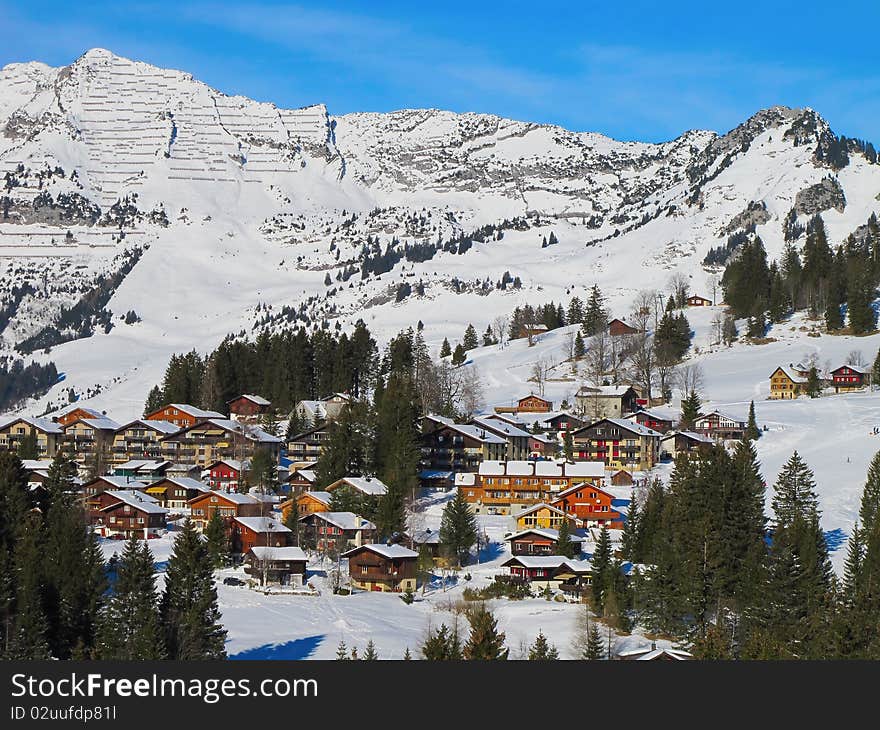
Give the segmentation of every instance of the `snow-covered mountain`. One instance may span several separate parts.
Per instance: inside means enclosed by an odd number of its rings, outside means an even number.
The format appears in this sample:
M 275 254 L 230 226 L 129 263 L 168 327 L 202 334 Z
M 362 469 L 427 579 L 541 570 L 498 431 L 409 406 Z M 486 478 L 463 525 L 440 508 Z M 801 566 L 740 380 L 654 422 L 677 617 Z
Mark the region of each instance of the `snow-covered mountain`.
M 840 170 L 826 162 L 836 137 L 812 109 L 764 109 L 725 135 L 695 130 L 664 144 L 618 142 L 604 136 L 478 114 L 417 110 L 332 116 L 322 104 L 291 110 L 219 92 L 179 71 L 164 70 L 95 48 L 64 69 L 33 63 L 8 65 L 0 71 L 0 299 L 2 352 L 55 363 L 67 378 L 29 411 L 57 401 L 72 387 L 121 418 L 139 414 L 148 388 L 160 379 L 170 353 L 194 348 L 208 352 L 228 333 L 302 322 L 346 325 L 361 317 L 381 339 L 422 319 L 430 343 L 459 339 L 469 321 L 481 332 L 496 316 L 526 302 L 565 301 L 597 282 L 621 315 L 641 288 L 664 287 L 675 270 L 692 277 L 692 290 L 706 293 L 703 257 L 735 231 L 754 224 L 772 258 L 783 246 L 783 220 L 793 207 L 802 219 L 821 211 L 832 241 L 839 242 L 880 208 L 880 167 L 854 151 Z M 506 272 L 522 281 L 522 288 L 497 286 Z M 365 254 L 380 275 L 360 276 Z M 552 231 L 559 243 L 541 247 Z M 85 300 L 72 314 L 61 311 Z

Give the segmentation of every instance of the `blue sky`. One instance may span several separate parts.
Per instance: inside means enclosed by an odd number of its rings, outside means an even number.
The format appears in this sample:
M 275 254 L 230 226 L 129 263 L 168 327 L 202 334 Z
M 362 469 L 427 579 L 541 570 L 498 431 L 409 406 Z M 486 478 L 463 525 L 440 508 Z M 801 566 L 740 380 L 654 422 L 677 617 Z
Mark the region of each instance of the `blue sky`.
M 815 107 L 837 132 L 880 143 L 880 51 L 875 37 L 880 17 L 876 0 L 826 2 L 777 0 L 761 3 L 657 2 L 462 2 L 455 0 L 433 3 L 387 1 L 302 3 L 252 2 L 10 2 L 0 0 L 0 64 L 37 59 L 56 66 L 66 65 L 90 47 L 105 47 L 120 55 L 186 71 L 218 89 L 293 108 L 324 101 L 332 114 L 424 107 L 492 113 L 524 120 L 553 123 L 581 131 L 598 131 L 619 139 L 668 140 L 693 127 L 725 132 L 761 108 L 777 104 Z

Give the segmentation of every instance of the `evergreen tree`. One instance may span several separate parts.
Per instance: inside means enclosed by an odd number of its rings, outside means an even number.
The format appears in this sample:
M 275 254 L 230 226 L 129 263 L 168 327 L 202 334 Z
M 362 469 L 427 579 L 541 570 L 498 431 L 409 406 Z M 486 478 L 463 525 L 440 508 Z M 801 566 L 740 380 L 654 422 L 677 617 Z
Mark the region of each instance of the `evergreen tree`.
M 349 659 L 348 650 L 344 640 L 341 640 L 337 648 L 336 660 L 344 661 Z
M 44 583 L 43 572 L 43 562 L 44 550 L 41 524 L 38 514 L 30 513 L 24 520 L 19 538 L 15 545 L 14 555 L 15 587 L 15 607 L 14 622 L 9 643 L 8 658 L 21 660 L 30 659 L 46 659 L 50 657 L 50 650 L 46 635 L 46 620 L 42 605 L 42 596 Z
M 568 519 L 564 518 L 561 522 L 558 530 L 557 549 L 557 553 L 568 558 L 575 558 L 581 554 L 580 543 L 574 542 L 571 538 L 571 532 Z
M 411 653 L 410 652 L 409 647 L 406 647 L 405 652 L 403 656 L 403 660 L 408 661 L 412 659 Z
M 476 331 L 473 325 L 469 324 L 466 329 L 464 335 L 462 342 L 462 345 L 467 352 L 478 347 L 478 339 Z
M 607 653 L 606 646 L 600 635 L 597 622 L 593 621 L 590 625 L 586 650 L 582 658 L 586 660 L 601 660 L 607 658 Z
M 370 472 L 369 457 L 374 439 L 371 408 L 363 401 L 354 401 L 341 410 L 337 419 L 328 425 L 328 437 L 315 466 L 317 488 L 324 488 L 346 476 L 362 476 Z
M 36 433 L 33 429 L 29 433 L 25 434 L 19 443 L 17 449 L 17 454 L 20 459 L 25 460 L 35 460 L 39 458 L 39 452 Z
M 159 623 L 158 598 L 156 589 L 154 560 L 149 547 L 132 537 L 126 543 L 116 569 L 117 575 L 112 595 L 100 617 L 97 654 L 100 659 L 131 660 L 154 660 L 163 658 L 163 638 Z
M 444 338 L 439 354 L 439 358 L 444 358 L 452 355 L 452 350 L 448 338 Z
M 574 462 L 574 446 L 573 437 L 571 431 L 565 431 L 563 437 L 563 448 L 564 458 L 569 462 Z
M 536 661 L 559 660 L 559 655 L 558 650 L 548 640 L 540 629 L 534 642 L 529 648 L 528 660 Z
M 812 471 L 795 450 L 787 463 L 783 466 L 778 475 L 774 488 L 774 495 L 772 501 L 772 507 L 775 514 L 775 523 L 780 526 L 791 525 L 797 515 L 807 519 L 818 511 L 818 499 L 815 492 L 815 483 Z
M 227 563 L 229 556 L 229 541 L 226 526 L 218 510 L 214 510 L 204 530 L 205 542 L 206 549 L 209 562 L 212 568 L 221 568 Z
M 483 336 L 483 346 L 490 346 L 498 344 L 493 335 L 491 326 L 487 326 L 487 328 Z
M 691 391 L 682 401 L 682 410 L 680 420 L 680 428 L 683 430 L 688 430 L 693 428 L 696 420 L 699 416 L 702 403 L 698 394 L 696 391 Z
M 430 632 L 421 648 L 421 654 L 425 660 L 436 661 L 462 660 L 462 649 L 457 627 L 451 630 L 443 623 L 438 630 Z
M 145 403 L 143 416 L 146 416 L 158 410 L 163 407 L 167 401 L 165 399 L 161 389 L 157 384 L 149 391 L 147 399 Z
M 745 432 L 745 438 L 752 440 L 756 440 L 760 438 L 761 432 L 756 423 L 754 400 L 751 400 L 750 405 L 747 426 Z
M 594 284 L 590 292 L 590 296 L 584 312 L 582 329 L 585 336 L 590 337 L 607 328 L 608 314 L 605 305 L 605 300 L 603 295 L 598 286 Z
M 880 350 L 878 350 L 878 354 L 876 356 L 872 367 L 871 376 L 872 390 L 874 385 L 880 385 Z
M 378 660 L 379 658 L 375 645 L 372 639 L 370 639 L 365 650 L 362 660 Z
M 586 349 L 584 341 L 580 329 L 576 334 L 574 344 L 574 358 L 579 359 L 585 357 L 586 353 Z
M 167 565 L 165 587 L 160 604 L 160 617 L 165 636 L 165 649 L 168 659 L 221 659 L 226 657 L 225 646 L 226 631 L 221 625 L 212 568 L 206 546 L 191 522 L 187 520 L 176 539 Z
M 250 466 L 246 474 L 247 486 L 256 487 L 263 493 L 274 494 L 278 486 L 278 463 L 267 448 L 258 448 L 250 460 Z
M 450 555 L 455 557 L 460 566 L 466 564 L 472 547 L 477 541 L 477 522 L 464 496 L 463 491 L 459 489 L 456 493 L 455 497 L 443 510 L 439 535 L 441 544 Z
M 810 398 L 817 398 L 821 396 L 822 390 L 822 382 L 819 376 L 818 370 L 815 366 L 811 366 L 808 372 L 807 378 L 806 391 Z
M 471 610 L 469 617 L 471 629 L 469 638 L 464 647 L 463 657 L 468 660 L 504 660 L 508 659 L 509 649 L 504 648 L 505 634 L 497 630 L 497 620 L 483 603 Z
M 826 328 L 829 332 L 839 330 L 843 328 L 844 324 L 843 316 L 840 304 L 832 299 L 829 299 L 825 312 L 825 316 Z
M 297 499 L 298 498 L 294 497 L 290 499 L 290 503 L 284 515 L 283 523 L 287 528 L 291 530 L 292 534 L 293 545 L 297 546 L 300 545 L 300 532 L 299 509 Z
M 604 609 L 606 594 L 608 590 L 609 577 L 613 568 L 613 559 L 610 535 L 607 526 L 603 524 L 591 562 L 592 566 L 592 597 L 594 610 L 600 612 Z
M 584 316 L 584 306 L 582 300 L 576 296 L 570 300 L 567 312 L 567 320 L 569 324 L 582 324 Z
M 457 344 L 453 353 L 451 362 L 453 366 L 458 366 L 463 364 L 467 359 L 466 350 L 460 342 L 459 344 Z

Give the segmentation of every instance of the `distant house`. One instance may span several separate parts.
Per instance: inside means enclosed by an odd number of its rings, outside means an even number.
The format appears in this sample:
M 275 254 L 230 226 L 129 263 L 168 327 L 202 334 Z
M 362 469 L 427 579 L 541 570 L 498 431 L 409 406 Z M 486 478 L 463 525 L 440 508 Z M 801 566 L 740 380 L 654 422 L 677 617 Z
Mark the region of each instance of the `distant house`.
M 614 318 L 608 323 L 608 334 L 613 337 L 638 334 L 640 330 L 627 324 L 622 319 Z
M 564 411 L 559 411 L 541 422 L 541 426 L 548 431 L 558 433 L 562 433 L 575 430 L 587 424 L 583 419 Z
M 441 543 L 439 534 L 439 530 L 428 528 L 414 532 L 410 539 L 412 545 L 415 550 L 420 553 L 424 550 L 428 551 L 433 559 L 437 559 L 441 557 Z
M 553 404 L 552 402 L 534 394 L 529 395 L 519 399 L 516 405 L 516 412 L 521 413 L 548 413 L 552 411 Z
M 515 556 L 526 555 L 558 555 L 557 551 L 559 535 L 557 529 L 543 528 L 528 528 L 509 536 L 504 540 L 510 543 L 511 554 Z M 571 538 L 572 542 L 581 543 L 584 538 L 572 533 Z
M 711 447 L 716 442 L 713 438 L 703 434 L 690 431 L 681 431 L 664 436 L 660 441 L 660 447 L 661 455 L 665 454 L 674 459 L 680 454 L 695 451 L 703 451 Z
M 164 406 L 144 416 L 145 420 L 159 420 L 169 422 L 181 428 L 191 427 L 200 421 L 214 418 L 225 419 L 225 415 L 215 411 L 205 410 L 189 404 L 182 404 L 177 403 Z
M 573 515 L 581 526 L 587 527 L 607 525 L 611 529 L 619 529 L 623 527 L 631 496 L 631 492 L 624 493 L 618 488 L 583 483 L 575 485 L 561 492 L 552 500 L 551 505 L 568 515 Z
M 420 470 L 457 473 L 476 470 L 482 461 L 504 459 L 508 449 L 508 441 L 483 427 L 476 425 L 457 424 L 450 419 L 432 415 L 422 418 L 422 433 L 420 439 L 421 451 Z
M 559 455 L 561 447 L 560 441 L 554 435 L 536 434 L 530 434 L 528 441 L 528 451 L 526 457 L 530 460 L 541 460 L 554 459 Z
M 97 533 L 106 537 L 121 535 L 127 538 L 133 536 L 146 538 L 150 534 L 158 534 L 166 529 L 166 510 L 147 495 L 131 490 L 104 492 L 102 498 L 110 498 L 110 502 L 99 510 L 99 514 L 91 524 Z
M 628 420 L 616 418 L 603 418 L 571 434 L 575 452 L 575 458 L 592 461 L 601 461 L 609 468 L 618 469 L 627 467 L 638 470 L 649 470 L 656 464 L 659 452 L 659 441 L 661 434 L 647 427 Z
M 860 390 L 871 384 L 872 370 L 867 367 L 852 365 L 843 365 L 831 371 L 832 381 L 836 393 Z
M 527 337 L 531 338 L 545 333 L 549 331 L 547 324 L 526 323 L 521 325 L 517 331 L 518 335 L 518 338 Z
M 530 450 L 530 440 L 531 434 L 518 426 L 505 421 L 484 417 L 477 417 L 471 421 L 471 425 L 485 430 L 507 441 L 506 458 L 511 460 L 528 458 Z
M 699 415 L 695 420 L 693 429 L 696 433 L 711 437 L 718 440 L 730 439 L 739 440 L 743 438 L 747 424 L 717 410 L 708 413 Z
M 354 586 L 364 590 L 393 592 L 414 591 L 417 586 L 416 570 L 418 553 L 400 545 L 372 544 L 365 544 L 344 552 L 341 557 L 348 559 L 350 581 Z
M 292 538 L 292 530 L 271 516 L 241 516 L 232 518 L 231 527 L 233 552 L 245 554 L 252 548 L 260 546 L 264 547 L 279 548 L 288 546 Z
M 328 491 L 307 491 L 286 500 L 279 505 L 282 515 L 282 519 L 286 520 L 291 507 L 295 502 L 297 506 L 297 512 L 300 518 L 314 512 L 323 512 L 330 511 L 331 495 Z
M 216 511 L 227 523 L 237 517 L 258 517 L 264 515 L 269 509 L 266 503 L 249 494 L 244 494 L 210 491 L 196 496 L 188 500 L 191 516 L 191 520 L 198 530 L 204 530 Z
M 807 392 L 807 385 L 808 379 L 806 375 L 799 372 L 792 366 L 787 367 L 779 366 L 773 372 L 770 377 L 770 399 L 794 399 Z
M 48 419 L 10 416 L 0 417 L 0 449 L 11 451 L 17 450 L 22 440 L 32 434 L 35 436 L 39 458 L 51 459 L 55 456 L 61 445 L 64 437 L 63 426 Z
M 525 509 L 514 516 L 517 529 L 522 530 L 535 527 L 542 528 L 559 529 L 563 521 L 571 521 L 564 511 L 548 504 L 542 502 Z
M 633 476 L 629 470 L 621 469 L 613 473 L 610 479 L 611 486 L 633 486 L 635 483 Z M 661 444 L 662 446 L 662 439 Z
M 564 583 L 571 585 L 589 585 L 592 577 L 592 567 L 589 561 L 570 559 L 563 556 L 553 555 L 518 555 L 510 558 L 501 565 L 508 569 L 510 577 L 530 583 L 536 588 L 542 588 L 548 586 L 552 588 L 562 588 Z
M 145 491 L 156 498 L 160 505 L 170 510 L 181 510 L 187 508 L 190 500 L 200 495 L 211 491 L 210 487 L 202 482 L 190 478 L 180 477 L 175 478 L 169 477 L 163 477 L 147 487 Z
M 638 393 L 632 386 L 626 385 L 616 386 L 582 386 L 575 395 L 575 400 L 578 410 L 588 415 L 592 419 L 605 418 L 620 418 L 634 412 L 638 409 Z
M 208 474 L 208 484 L 215 489 L 226 491 L 232 491 L 236 490 L 243 476 L 243 471 L 247 468 L 247 464 L 235 459 L 218 459 L 208 465 L 205 469 Z
M 308 514 L 299 518 L 307 542 L 311 542 L 317 550 L 324 552 L 332 550 L 339 551 L 369 543 L 375 539 L 376 529 L 375 524 L 351 512 L 338 512 L 322 511 Z
M 111 447 L 116 431 L 120 428 L 120 424 L 106 416 L 99 418 L 79 418 L 63 426 L 65 448 L 72 452 L 74 460 L 82 467 L 92 459 L 96 459 L 99 452 L 108 453 Z
M 346 476 L 327 486 L 326 491 L 330 493 L 339 488 L 345 486 L 350 488 L 368 497 L 380 497 L 385 495 L 389 489 L 382 481 L 375 477 L 362 477 Z
M 312 426 L 329 421 L 337 420 L 344 407 L 350 404 L 352 397 L 344 393 L 335 393 L 328 397 L 318 400 L 304 400 L 297 402 L 293 412 L 302 420 Z
M 184 428 L 180 431 L 162 439 L 165 457 L 173 460 L 191 462 L 206 466 L 220 459 L 244 459 L 253 455 L 258 450 L 267 451 L 271 457 L 277 461 L 279 457 L 282 439 L 267 432 L 257 426 L 223 418 L 212 418 Z
M 325 422 L 292 437 L 288 442 L 288 458 L 294 463 L 314 462 L 320 457 L 324 445 L 329 437 L 328 429 Z
M 254 546 L 249 549 L 245 556 L 245 572 L 260 581 L 261 584 L 270 583 L 277 583 L 284 585 L 301 586 L 304 580 L 308 558 L 301 548 L 293 546 L 278 547 Z
M 110 449 L 114 462 L 121 463 L 137 460 L 143 461 L 162 460 L 163 447 L 161 439 L 180 430 L 177 425 L 166 421 L 142 419 L 137 419 L 120 426 L 113 434 Z
M 313 489 L 317 478 L 315 470 L 315 463 L 313 462 L 306 466 L 292 468 L 286 481 L 290 494 L 297 495 L 303 492 Z
M 83 418 L 103 418 L 107 413 L 98 410 L 86 408 L 73 403 L 57 411 L 51 415 L 51 420 L 64 426 Z
M 254 422 L 260 419 L 263 414 L 268 413 L 271 407 L 271 402 L 261 396 L 250 394 L 243 394 L 227 402 L 230 419 L 245 422 Z
M 693 307 L 699 307 L 712 306 L 712 301 L 704 297 L 694 294 L 686 298 L 687 305 Z
M 130 477 L 142 480 L 151 480 L 163 477 L 172 465 L 170 461 L 158 459 L 131 459 L 113 466 L 114 475 Z
M 626 418 L 649 428 L 662 434 L 671 431 L 673 427 L 673 421 L 671 417 L 665 414 L 650 410 L 640 409 L 635 412 L 630 414 Z

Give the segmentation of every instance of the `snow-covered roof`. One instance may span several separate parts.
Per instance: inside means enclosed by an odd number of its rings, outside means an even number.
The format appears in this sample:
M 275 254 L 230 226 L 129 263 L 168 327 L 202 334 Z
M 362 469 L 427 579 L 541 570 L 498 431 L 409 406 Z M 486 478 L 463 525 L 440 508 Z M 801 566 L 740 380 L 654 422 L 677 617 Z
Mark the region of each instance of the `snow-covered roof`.
M 487 429 L 502 433 L 506 436 L 516 438 L 527 438 L 533 435 L 526 431 L 510 423 L 494 419 L 477 417 L 473 420 L 473 424 Z
M 223 492 L 211 489 L 210 494 L 223 498 L 235 504 L 252 504 L 258 501 L 253 495 L 247 494 L 242 494 L 235 492 Z M 206 495 L 201 494 L 192 499 L 200 499 Z
M 295 473 L 300 475 L 304 479 L 309 482 L 313 482 L 317 479 L 315 469 L 301 469 L 295 469 L 291 474 Z
M 514 519 L 518 520 L 520 518 L 542 509 L 547 509 L 559 515 L 566 515 L 563 511 L 544 502 L 540 502 L 523 510 L 514 516 Z
M 195 418 L 200 418 L 207 419 L 218 418 L 225 419 L 225 414 L 220 413 L 215 411 L 205 410 L 189 404 L 172 403 L 168 405 L 186 414 Z
M 454 419 L 435 414 L 429 414 L 425 417 L 430 420 L 438 423 L 444 425 L 450 426 L 455 424 Z
M 508 567 L 513 564 L 518 564 L 525 568 L 542 569 L 556 569 L 565 567 L 576 573 L 588 573 L 592 571 L 592 567 L 590 561 L 586 560 L 577 560 L 558 555 L 553 555 L 545 556 L 514 556 L 510 558 L 501 565 L 504 567 Z
M 37 460 L 23 459 L 21 463 L 24 469 L 28 471 L 48 470 L 51 466 L 53 460 Z
M 316 512 L 299 519 L 305 519 L 309 517 L 320 518 L 337 527 L 344 530 L 372 530 L 376 529 L 375 524 L 351 512 Z
M 476 474 L 471 472 L 455 473 L 455 483 L 456 487 L 461 487 L 474 486 L 476 482 Z
M 4 416 L 0 418 L 0 430 L 20 421 L 28 424 L 32 427 L 45 433 L 59 434 L 63 433 L 63 426 L 51 420 L 43 418 L 37 418 L 26 416 Z
M 452 423 L 446 425 L 450 428 L 474 439 L 486 443 L 507 444 L 505 439 L 489 431 L 484 427 Z
M 301 548 L 296 546 L 276 547 L 255 546 L 251 548 L 249 552 L 253 554 L 258 560 L 267 560 L 285 562 L 308 562 L 308 558 Z
M 68 425 L 72 426 L 78 423 L 83 423 L 96 430 L 109 430 L 116 431 L 120 428 L 120 424 L 111 418 L 105 416 L 98 418 L 80 418 Z
M 626 416 L 625 417 L 626 420 L 634 420 L 640 416 L 645 416 L 654 420 L 670 421 L 674 421 L 675 419 L 672 413 L 662 412 L 656 409 L 642 409 Z
M 300 497 L 307 495 L 328 506 L 329 506 L 331 502 L 332 496 L 329 492 L 325 491 L 308 491 L 302 493 Z
M 781 370 L 788 379 L 794 383 L 801 384 L 805 384 L 809 381 L 807 377 L 799 375 L 793 368 L 786 366 L 778 366 L 774 373 L 778 370 Z
M 165 466 L 170 465 L 170 462 L 165 460 L 152 460 L 134 459 L 114 466 L 114 470 L 132 470 L 155 471 Z
M 108 493 L 121 502 L 132 507 L 149 514 L 164 514 L 168 512 L 167 509 L 158 505 L 156 499 L 150 495 L 136 491 L 126 490 L 122 491 L 108 490 Z M 102 508 L 102 511 L 108 511 L 117 506 L 117 502 Z
M 418 558 L 418 553 L 398 544 L 389 545 L 380 543 L 378 544 L 367 544 L 356 547 L 342 553 L 341 557 L 347 557 L 363 550 L 368 550 L 389 559 Z
M 641 436 L 657 437 L 661 437 L 662 434 L 636 422 L 620 418 L 604 418 L 599 421 L 606 421 L 623 429 Z
M 241 398 L 247 399 L 257 405 L 264 406 L 270 406 L 271 402 L 264 398 L 258 395 L 250 394 L 243 394 L 235 398 L 228 402 L 230 403 Z
M 601 386 L 584 386 L 579 389 L 577 395 L 583 397 L 617 398 L 622 397 L 632 390 L 632 386 L 628 385 L 605 385 Z
M 230 467 L 234 470 L 240 472 L 242 468 L 242 461 L 233 459 L 227 459 L 223 458 L 225 459 L 220 459 L 213 462 L 209 465 L 208 470 L 212 467 L 217 464 L 224 464 Z
M 604 476 L 605 470 L 604 462 L 590 462 L 586 461 L 572 462 L 543 460 L 531 461 L 510 461 L 486 460 L 479 465 L 479 475 L 484 476 L 497 476 L 501 475 L 516 476 L 558 477 L 579 478 L 596 478 Z
M 136 501 L 142 501 L 157 504 L 158 502 L 157 498 L 147 492 L 143 492 L 138 490 L 106 490 L 105 493 L 109 495 L 123 499 L 130 499 Z
M 154 482 L 157 484 L 164 482 L 169 482 L 175 485 L 188 489 L 192 489 L 201 492 L 207 492 L 212 491 L 210 487 L 203 482 L 187 477 L 166 477 Z
M 558 530 L 546 528 L 531 527 L 533 528 L 527 528 L 505 538 L 505 541 L 512 541 L 519 538 L 524 535 L 529 534 L 536 534 L 553 541 L 558 541 Z M 572 542 L 582 542 L 584 538 L 575 534 L 571 534 L 570 537 Z
M 262 517 L 256 516 L 250 517 L 235 517 L 234 521 L 257 533 L 287 533 L 292 532 L 289 528 L 273 517 L 265 516 Z
M 678 649 L 668 648 L 639 648 L 641 649 L 631 650 L 620 652 L 617 656 L 622 659 L 641 660 L 655 660 L 665 656 L 673 660 L 686 660 L 693 659 L 693 655 L 686 651 Z
M 660 442 L 665 442 L 675 438 L 676 436 L 680 435 L 697 442 L 710 444 L 714 444 L 714 438 L 691 431 L 678 431 L 670 434 L 662 438 Z
M 847 364 L 843 364 L 830 372 L 834 373 L 843 368 L 848 368 L 853 371 L 860 374 L 865 375 L 872 373 L 872 368 L 868 366 L 864 366 Z
M 82 406 L 76 401 L 56 410 L 51 412 L 51 415 L 55 418 L 60 418 L 76 410 L 80 410 L 94 417 L 101 417 L 105 414 L 100 411 Z
M 123 431 L 133 427 L 140 427 L 157 431 L 166 434 L 171 434 L 181 430 L 181 427 L 168 421 L 160 420 L 136 419 L 120 426 L 116 431 Z
M 91 480 L 91 482 L 98 481 L 103 481 L 117 488 L 131 490 L 131 489 L 140 490 L 144 489 L 148 486 L 145 482 L 125 476 L 118 476 L 104 475 Z
M 705 413 L 700 414 L 695 420 L 696 423 L 706 420 L 714 416 L 716 416 L 721 419 L 729 420 L 735 422 L 739 422 L 739 419 L 733 417 L 716 409 Z
M 191 428 L 203 427 L 207 423 L 218 427 L 226 431 L 240 434 L 249 440 L 256 441 L 263 443 L 282 443 L 283 439 L 268 433 L 262 429 L 256 426 L 244 424 L 234 420 L 223 418 L 211 418 L 200 424 L 197 424 Z
M 440 537 L 439 530 L 435 530 L 430 528 L 426 528 L 415 532 L 412 536 L 413 542 L 418 545 L 432 545 L 440 543 Z
M 348 484 L 353 488 L 365 494 L 373 496 L 381 496 L 387 493 L 388 487 L 380 479 L 373 477 L 344 477 L 336 483 L 328 487 L 328 490 L 339 486 L 340 482 Z

